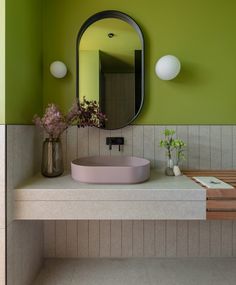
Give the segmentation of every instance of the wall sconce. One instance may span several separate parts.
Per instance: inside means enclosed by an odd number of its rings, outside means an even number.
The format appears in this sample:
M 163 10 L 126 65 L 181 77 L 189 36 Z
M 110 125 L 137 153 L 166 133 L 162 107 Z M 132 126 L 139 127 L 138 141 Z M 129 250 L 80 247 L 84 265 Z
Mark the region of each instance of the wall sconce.
M 50 68 L 50 73 L 56 78 L 64 78 L 66 76 L 67 72 L 67 68 L 65 64 L 63 62 L 59 61 L 53 61 L 55 62 L 51 63 Z
M 169 80 L 173 79 L 179 74 L 181 67 L 180 60 L 179 62 L 178 58 L 172 55 L 165 55 L 158 60 L 155 66 L 155 70 L 156 74 L 160 79 L 165 80 Z

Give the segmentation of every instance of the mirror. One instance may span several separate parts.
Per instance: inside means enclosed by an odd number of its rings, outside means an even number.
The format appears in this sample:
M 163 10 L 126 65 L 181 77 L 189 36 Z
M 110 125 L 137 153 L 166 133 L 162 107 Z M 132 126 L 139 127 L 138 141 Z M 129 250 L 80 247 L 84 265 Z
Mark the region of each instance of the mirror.
M 132 122 L 139 114 L 143 104 L 144 96 L 144 42 L 142 33 L 139 27 L 134 20 L 127 15 L 117 11 L 104 11 L 96 14 L 89 18 L 82 26 L 78 34 L 76 49 L 76 96 L 81 99 L 85 96 L 89 100 L 94 100 L 98 101 L 102 112 L 106 114 L 107 120 L 102 128 L 110 130 L 118 129 L 126 126 Z

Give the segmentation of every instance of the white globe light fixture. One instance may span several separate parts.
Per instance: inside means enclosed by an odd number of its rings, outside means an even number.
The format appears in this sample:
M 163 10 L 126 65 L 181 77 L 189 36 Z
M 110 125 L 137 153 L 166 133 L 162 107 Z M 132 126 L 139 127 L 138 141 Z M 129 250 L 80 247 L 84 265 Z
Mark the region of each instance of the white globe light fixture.
M 64 78 L 66 76 L 67 72 L 67 68 L 65 64 L 63 62 L 59 61 L 53 61 L 55 62 L 51 63 L 50 68 L 50 72 L 54 77 L 59 78 Z
M 180 60 L 179 62 L 178 58 L 172 55 L 165 55 L 158 60 L 155 66 L 155 70 L 156 74 L 160 79 L 165 80 L 169 80 L 173 79 L 179 74 L 181 67 Z

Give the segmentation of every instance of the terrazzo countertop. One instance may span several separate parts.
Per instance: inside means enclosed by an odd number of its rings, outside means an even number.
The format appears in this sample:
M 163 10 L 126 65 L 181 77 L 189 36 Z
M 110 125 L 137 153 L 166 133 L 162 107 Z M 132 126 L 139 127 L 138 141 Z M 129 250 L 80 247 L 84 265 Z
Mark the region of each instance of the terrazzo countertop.
M 152 170 L 151 175 L 149 180 L 145 182 L 137 184 L 92 184 L 80 183 L 73 180 L 69 174 L 65 174 L 59 177 L 53 178 L 46 178 L 39 174 L 31 178 L 15 190 L 14 199 L 17 200 L 140 200 L 144 201 L 155 200 L 206 200 L 206 190 L 186 176 L 172 177 L 166 176 L 158 171 Z

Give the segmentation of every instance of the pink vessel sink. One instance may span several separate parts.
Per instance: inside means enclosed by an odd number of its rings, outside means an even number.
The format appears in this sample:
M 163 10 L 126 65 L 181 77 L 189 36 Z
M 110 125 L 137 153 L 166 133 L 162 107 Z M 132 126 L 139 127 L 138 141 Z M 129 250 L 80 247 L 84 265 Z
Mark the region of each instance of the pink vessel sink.
M 143 182 L 149 178 L 150 174 L 150 161 L 145 159 L 136 157 L 128 156 L 93 156 L 89 157 L 85 157 L 74 160 L 71 163 L 71 174 L 73 179 L 80 182 L 90 183 L 105 184 L 128 184 L 139 183 Z

